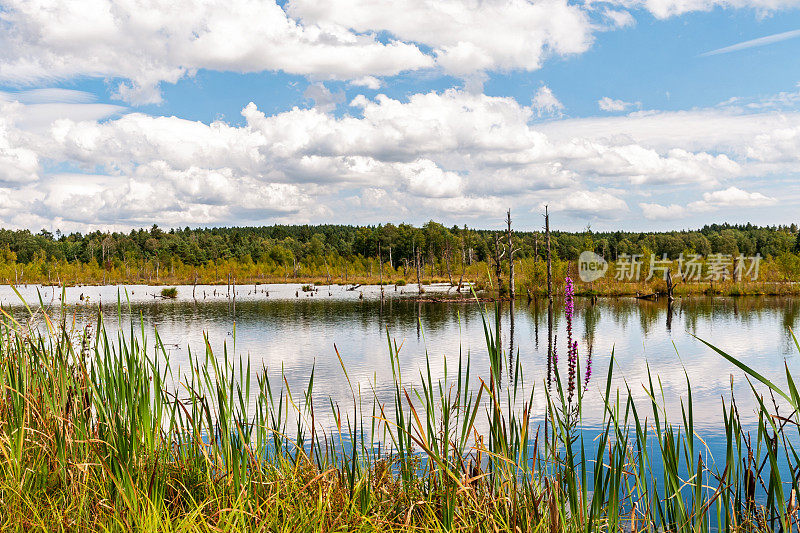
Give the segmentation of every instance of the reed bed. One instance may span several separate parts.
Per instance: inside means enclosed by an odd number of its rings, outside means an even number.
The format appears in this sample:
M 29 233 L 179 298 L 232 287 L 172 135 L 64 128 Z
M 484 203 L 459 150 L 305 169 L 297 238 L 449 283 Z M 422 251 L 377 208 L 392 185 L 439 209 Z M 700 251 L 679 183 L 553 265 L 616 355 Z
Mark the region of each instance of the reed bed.
M 0 327 L 0 523 L 4 530 L 117 531 L 577 531 L 790 531 L 796 523 L 800 395 L 787 369 L 787 387 L 778 387 L 741 362 L 711 347 L 750 378 L 760 409 L 757 429 L 743 428 L 734 398 L 723 401 L 720 414 L 727 439 L 726 455 L 709 466 L 701 438 L 694 430 L 691 383 L 677 422 L 667 417 L 657 375 L 645 382 L 651 404 L 635 405 L 629 388 L 612 389 L 613 359 L 604 373 L 604 412 L 601 430 L 589 432 L 582 425 L 582 365 L 577 355 L 563 375 L 554 363 L 552 376 L 525 376 L 520 362 L 499 348 L 499 312 L 483 314 L 490 368 L 472 368 L 469 354 L 460 354 L 443 379 L 432 379 L 429 363 L 412 381 L 400 373 L 399 347 L 387 332 L 387 358 L 393 374 L 393 400 L 387 402 L 351 383 L 344 363 L 341 372 L 352 393 L 352 405 L 341 405 L 315 397 L 313 370 L 304 391 L 291 391 L 285 378 L 271 379 L 266 369 L 255 369 L 231 352 L 213 353 L 207 338 L 204 353 L 191 353 L 189 369 L 173 370 L 156 331 L 151 340 L 143 329 L 106 331 L 101 314 L 93 331 L 76 329 L 65 307 L 51 317 L 41 307 L 23 318 L 4 313 Z M 545 421 L 533 421 L 534 388 L 524 382 L 547 388 Z M 331 427 L 320 424 L 323 410 L 335 421 Z

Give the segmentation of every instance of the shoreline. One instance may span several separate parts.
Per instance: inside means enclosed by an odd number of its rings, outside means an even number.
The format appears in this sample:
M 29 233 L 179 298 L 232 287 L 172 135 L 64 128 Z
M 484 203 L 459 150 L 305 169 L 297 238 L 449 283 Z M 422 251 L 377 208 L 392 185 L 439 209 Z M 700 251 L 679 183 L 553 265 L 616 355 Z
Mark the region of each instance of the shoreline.
M 316 283 L 320 280 L 299 279 L 294 281 L 240 283 L 234 284 L 219 283 L 213 284 L 161 283 L 155 284 L 128 282 L 124 283 L 70 284 L 66 285 L 33 283 L 19 284 L 0 284 L 0 288 L 13 289 L 46 289 L 55 293 L 63 288 L 68 290 L 85 289 L 106 290 L 112 288 L 142 287 L 148 289 L 178 288 L 182 293 L 180 300 L 188 300 L 203 301 L 209 299 L 252 300 L 255 295 L 262 294 L 269 299 L 271 290 L 277 292 L 271 299 L 296 299 L 305 296 L 323 298 L 350 296 L 345 299 L 380 300 L 382 286 L 385 299 L 411 301 L 423 303 L 485 303 L 498 301 L 507 302 L 511 300 L 507 295 L 500 296 L 497 291 L 476 285 L 474 294 L 471 285 L 464 284 L 457 293 L 457 286 L 437 280 L 433 283 L 423 284 L 424 291 L 419 294 L 415 284 L 372 284 Z M 800 282 L 761 282 L 729 283 L 700 283 L 690 286 L 678 285 L 672 294 L 676 300 L 686 297 L 756 297 L 760 296 L 781 297 L 800 297 Z M 668 300 L 667 291 L 656 284 L 604 284 L 600 286 L 575 282 L 575 297 L 594 299 L 607 299 L 628 298 L 649 301 Z M 548 296 L 545 288 L 531 289 L 522 286 L 517 289 L 516 301 L 546 300 Z M 561 298 L 562 291 L 556 290 L 553 294 L 553 298 Z M 235 288 L 235 298 L 229 290 Z M 213 297 L 208 291 L 213 288 Z M 164 297 L 167 301 L 175 299 Z

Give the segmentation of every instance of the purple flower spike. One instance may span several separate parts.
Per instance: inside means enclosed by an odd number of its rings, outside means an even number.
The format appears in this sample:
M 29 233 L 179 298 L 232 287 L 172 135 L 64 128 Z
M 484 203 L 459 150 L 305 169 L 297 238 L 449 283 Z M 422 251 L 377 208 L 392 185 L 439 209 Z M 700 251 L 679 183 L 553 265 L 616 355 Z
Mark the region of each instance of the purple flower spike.
M 574 287 L 571 279 L 568 275 L 565 279 L 565 309 L 567 336 L 567 347 L 569 383 L 568 388 L 570 399 L 575 389 L 576 376 L 577 354 L 577 341 L 573 341 L 574 294 Z
M 578 348 L 577 341 L 574 341 L 569 351 L 568 361 L 569 371 L 569 383 L 568 388 L 570 399 L 575 389 L 576 375 L 577 353 Z

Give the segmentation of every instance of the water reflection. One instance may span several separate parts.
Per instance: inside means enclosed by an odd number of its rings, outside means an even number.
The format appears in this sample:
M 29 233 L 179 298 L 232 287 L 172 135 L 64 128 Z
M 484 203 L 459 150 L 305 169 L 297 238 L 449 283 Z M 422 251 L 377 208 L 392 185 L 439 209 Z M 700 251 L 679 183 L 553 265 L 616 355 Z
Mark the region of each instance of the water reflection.
M 405 383 L 418 379 L 428 353 L 433 379 L 444 376 L 445 363 L 452 374 L 460 355 L 471 357 L 474 381 L 488 378 L 489 366 L 480 307 L 476 304 L 420 302 L 402 298 L 408 295 L 390 290 L 382 302 L 375 288 L 363 287 L 364 295 L 335 286 L 307 296 L 296 286 L 238 286 L 235 308 L 226 296 L 226 288 L 198 287 L 195 294 L 206 294 L 206 299 L 192 299 L 192 287 L 180 287 L 178 300 L 162 300 L 154 287 L 129 287 L 130 309 L 122 310 L 122 325 L 138 324 L 140 315 L 146 332 L 158 327 L 173 368 L 186 367 L 190 351 L 202 351 L 204 332 L 218 355 L 226 344 L 230 353 L 250 358 L 253 368 L 279 378 L 282 371 L 293 390 L 305 388 L 312 366 L 316 368 L 315 395 L 347 403 L 349 395 L 334 347 L 336 343 L 354 386 L 360 386 L 365 398 L 372 398 L 371 389 L 381 401 L 392 401 L 392 375 L 388 359 L 387 334 L 401 346 L 400 361 Z M 591 352 L 594 377 L 587 392 L 585 419 L 590 425 L 602 417 L 600 392 L 613 348 L 615 355 L 615 384 L 630 387 L 635 398 L 646 404 L 648 399 L 640 384 L 647 380 L 648 367 L 659 376 L 668 408 L 679 412 L 681 399 L 686 400 L 685 370 L 692 379 L 697 429 L 713 434 L 721 431 L 720 400 L 729 395 L 731 374 L 743 419 L 754 420 L 750 388 L 735 368 L 696 340 L 692 335 L 708 340 L 780 384 L 784 382 L 784 362 L 796 373 L 799 359 L 788 329 L 799 327 L 800 299 L 771 297 L 722 298 L 692 297 L 668 301 L 642 301 L 629 298 L 576 299 L 574 326 L 579 345 L 582 369 Z M 557 337 L 559 354 L 565 354 L 563 308 L 557 300 L 550 314 L 546 298 L 501 305 L 500 343 L 512 365 L 518 359 L 528 385 L 538 384 L 536 416 L 542 418 L 544 385 L 551 371 L 547 348 Z M 77 323 L 94 321 L 101 301 L 110 331 L 117 325 L 115 288 L 70 288 L 67 310 Z M 9 288 L 0 287 L 0 304 L 8 308 L 17 298 Z M 44 291 L 42 300 L 57 307 L 60 294 Z M 35 288 L 28 288 L 25 298 L 37 302 Z M 566 373 L 566 357 L 559 357 L 560 373 Z M 552 319 L 554 339 L 544 339 Z M 14 313 L 25 314 L 17 304 Z

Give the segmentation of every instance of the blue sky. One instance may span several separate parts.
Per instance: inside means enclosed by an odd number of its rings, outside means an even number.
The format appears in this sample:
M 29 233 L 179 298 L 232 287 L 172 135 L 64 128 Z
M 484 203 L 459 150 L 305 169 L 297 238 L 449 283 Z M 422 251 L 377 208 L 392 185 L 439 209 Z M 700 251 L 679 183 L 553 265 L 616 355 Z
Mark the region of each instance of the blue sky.
M 0 0 L 0 225 L 37 230 L 125 229 L 158 223 L 163 226 L 209 226 L 238 224 L 423 222 L 430 219 L 482 227 L 499 225 L 508 206 L 521 227 L 538 228 L 545 204 L 563 229 L 682 229 L 722 221 L 780 225 L 796 222 L 800 198 L 800 0 L 657 0 L 580 3 L 555 0 L 533 3 L 524 0 L 364 2 L 360 0 L 297 0 L 282 2 L 182 0 L 144 8 L 131 1 L 52 2 L 47 11 L 18 0 Z
M 636 26 L 596 33 L 594 46 L 585 53 L 552 58 L 536 71 L 491 72 L 483 90 L 488 95 L 513 97 L 523 105 L 530 103 L 531 96 L 543 84 L 548 85 L 566 107 L 565 114 L 574 117 L 600 115 L 597 100 L 609 94 L 626 101 L 641 102 L 646 109 L 676 110 L 713 106 L 732 97 L 757 98 L 795 89 L 800 77 L 797 57 L 800 52 L 800 36 L 768 45 L 707 57 L 703 53 L 761 37 L 800 29 L 800 8 L 773 15 L 760 15 L 751 9 L 733 10 L 718 7 L 709 12 L 701 12 L 660 20 L 645 12 L 638 13 Z M 162 85 L 163 103 L 133 107 L 153 115 L 171 115 L 208 122 L 222 118 L 234 124 L 244 123 L 239 111 L 251 101 L 267 113 L 278 113 L 294 106 L 306 107 L 314 103 L 302 95 L 310 83 L 306 77 L 271 71 L 245 74 L 201 69 L 195 76 L 183 78 L 178 83 Z M 424 72 L 384 78 L 386 86 L 374 91 L 350 86 L 345 82 L 326 82 L 331 91 L 344 91 L 349 100 L 359 94 L 383 93 L 393 98 L 405 98 L 418 92 L 439 91 L 464 84 L 460 78 Z M 50 85 L 90 92 L 100 101 L 120 104 L 108 88 L 121 80 L 85 78 Z

